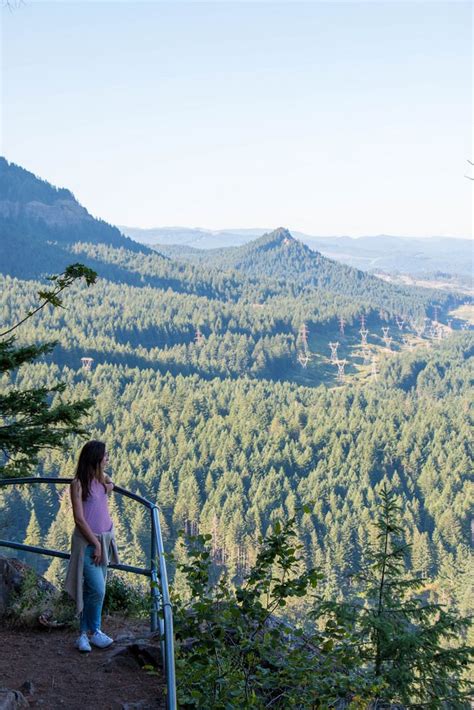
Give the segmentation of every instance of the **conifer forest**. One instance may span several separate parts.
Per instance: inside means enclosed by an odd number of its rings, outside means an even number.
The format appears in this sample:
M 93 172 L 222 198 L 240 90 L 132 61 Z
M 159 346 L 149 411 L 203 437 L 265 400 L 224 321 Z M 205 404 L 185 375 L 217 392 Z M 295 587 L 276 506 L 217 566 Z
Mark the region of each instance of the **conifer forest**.
M 377 535 L 377 504 L 382 491 L 391 490 L 398 523 L 408 544 L 403 573 L 419 581 L 418 595 L 463 617 L 472 615 L 473 587 L 472 371 L 474 337 L 459 309 L 471 303 L 465 293 L 395 285 L 321 256 L 280 228 L 244 246 L 202 252 L 198 257 L 168 255 L 124 238 L 117 229 L 90 217 L 67 190 L 59 190 L 5 161 L 0 177 L 3 204 L 42 204 L 48 219 L 26 210 L 3 212 L 0 287 L 0 324 L 3 332 L 34 310 L 46 277 L 77 261 L 98 273 L 90 287 L 76 282 L 64 293 L 62 307 L 45 306 L 14 331 L 16 347 L 55 342 L 53 347 L 16 368 L 6 368 L 0 380 L 0 393 L 47 388 L 51 403 L 92 401 L 82 423 L 87 435 L 69 435 L 67 449 L 43 448 L 28 475 L 71 477 L 84 436 L 105 441 L 110 455 L 109 473 L 117 484 L 158 503 L 175 594 L 184 589 L 182 536 L 207 536 L 213 578 L 226 573 L 232 587 L 239 588 L 257 561 L 263 539 L 285 521 L 294 520 L 294 536 L 301 550 L 301 569 L 318 569 L 321 603 L 346 602 L 354 592 L 354 575 L 364 568 Z M 0 537 L 67 551 L 73 524 L 67 488 L 44 485 L 0 488 Z M 119 496 L 111 496 L 111 509 L 123 562 L 140 566 L 150 553 L 150 525 L 143 508 Z M 62 561 L 25 554 L 24 558 L 55 584 L 60 584 L 65 572 Z M 310 600 L 297 595 L 280 614 L 296 623 L 309 624 Z M 51 216 L 58 203 L 73 205 L 78 215 L 72 222 Z M 21 235 L 30 242 L 21 259 L 9 247 Z M 0 417 L 0 428 L 13 420 L 7 415 Z

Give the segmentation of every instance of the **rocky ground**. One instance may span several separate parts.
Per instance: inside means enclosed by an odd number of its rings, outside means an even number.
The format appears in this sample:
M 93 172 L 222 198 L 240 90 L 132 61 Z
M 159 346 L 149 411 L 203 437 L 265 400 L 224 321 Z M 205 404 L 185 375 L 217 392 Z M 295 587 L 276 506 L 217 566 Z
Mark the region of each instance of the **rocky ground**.
M 0 694 L 0 707 L 37 707 L 46 710 L 134 710 L 147 710 L 164 708 L 164 683 L 161 667 L 154 674 L 142 666 L 159 664 L 159 639 L 149 634 L 147 622 L 106 616 L 103 625 L 104 631 L 115 638 L 116 642 L 107 650 L 94 649 L 88 654 L 81 654 L 73 647 L 77 633 L 70 629 L 19 630 L 0 625 L 0 687 L 21 691 L 27 701 L 27 705 L 2 705 L 2 698 Z

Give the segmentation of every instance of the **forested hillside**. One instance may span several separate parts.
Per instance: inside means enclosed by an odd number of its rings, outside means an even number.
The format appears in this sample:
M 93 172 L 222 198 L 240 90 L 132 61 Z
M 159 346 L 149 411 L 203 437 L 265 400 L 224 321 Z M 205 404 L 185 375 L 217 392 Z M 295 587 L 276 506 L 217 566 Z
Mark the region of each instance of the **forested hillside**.
M 301 503 L 311 503 L 311 514 L 299 515 L 299 534 L 305 545 L 308 564 L 320 564 L 326 576 L 327 593 L 344 595 L 348 590 L 348 574 L 356 568 L 371 531 L 375 493 L 383 479 L 390 481 L 404 501 L 404 522 L 413 546 L 410 566 L 420 576 L 435 575 L 436 585 L 428 587 L 434 595 L 466 611 L 469 606 L 472 569 L 469 565 L 470 517 L 473 503 L 469 441 L 469 384 L 474 343 L 470 335 L 458 336 L 433 351 L 424 350 L 387 361 L 378 380 L 367 386 L 313 389 L 284 383 L 256 382 L 249 379 L 205 381 L 197 375 L 187 377 L 122 366 L 102 365 L 90 372 L 40 363 L 17 376 L 16 385 L 29 386 L 62 378 L 78 398 L 89 394 L 97 401 L 90 424 L 92 435 L 107 440 L 114 477 L 121 485 L 158 500 L 163 512 L 168 549 L 173 549 L 179 529 L 212 533 L 216 565 L 225 563 L 238 578 L 254 559 L 258 535 L 266 532 L 271 522 L 292 515 Z M 55 492 L 40 487 L 3 495 L 2 536 L 30 540 L 34 538 L 66 550 L 72 521 L 67 498 L 58 499 Z M 125 559 L 137 563 L 148 548 L 149 532 L 140 507 L 114 499 L 113 508 Z M 44 456 L 43 474 L 72 476 L 76 451 L 66 458 L 54 453 Z M 53 561 L 51 574 L 57 574 L 58 561 Z
M 472 272 L 473 260 L 471 240 L 467 238 L 437 237 L 420 238 L 385 235 L 352 237 L 344 236 L 314 236 L 291 229 L 292 235 L 304 244 L 328 258 L 368 272 L 415 275 L 424 277 L 456 277 L 460 280 L 465 279 L 467 284 L 472 283 Z M 141 243 L 155 245 L 157 250 L 163 253 L 172 253 L 179 257 L 186 256 L 191 259 L 208 258 L 208 250 L 226 247 L 237 247 L 259 238 L 272 230 L 264 229 L 232 229 L 222 230 L 192 229 L 182 227 L 142 229 L 123 226 L 121 230 L 124 234 Z
M 323 568 L 325 595 L 343 597 L 350 594 L 349 574 L 358 568 L 372 532 L 376 493 L 383 481 L 390 481 L 404 505 L 403 523 L 413 544 L 409 565 L 416 576 L 436 579 L 426 583 L 426 592 L 466 613 L 473 570 L 469 566 L 472 454 L 469 445 L 470 382 L 474 341 L 471 333 L 460 331 L 461 321 L 449 317 L 449 309 L 462 302 L 459 296 L 428 290 L 396 287 L 354 269 L 333 263 L 294 240 L 286 230 L 278 230 L 236 250 L 223 250 L 193 264 L 169 258 L 125 240 L 116 229 L 92 219 L 66 190 L 57 190 L 18 168 L 1 164 L 13 181 L 0 179 L 3 251 L 0 306 L 0 322 L 7 328 L 33 309 L 44 282 L 27 280 L 58 267 L 48 248 L 59 249 L 61 259 L 83 262 L 99 271 L 99 281 L 88 290 L 70 288 L 63 307 L 37 314 L 16 331 L 19 344 L 58 340 L 54 353 L 3 378 L 0 386 L 34 387 L 64 380 L 69 397 L 95 399 L 89 424 L 90 435 L 107 441 L 114 478 L 119 484 L 157 500 L 162 508 L 167 548 L 174 551 L 179 530 L 210 533 L 216 569 L 226 567 L 235 581 L 241 579 L 255 558 L 259 538 L 274 521 L 296 514 L 307 563 Z M 1 493 L 0 535 L 67 550 L 72 520 L 67 497 L 40 486 Z M 149 533 L 142 509 L 114 497 L 112 507 L 125 561 L 139 563 L 148 549 Z M 71 477 L 80 444 L 76 439 L 68 456 L 45 452 L 38 473 Z M 21 261 L 12 257 L 21 239 L 32 247 Z M 79 216 L 77 225 L 70 219 L 58 225 L 56 217 L 71 208 Z M 61 574 L 61 563 L 55 559 L 46 573 L 54 580 Z M 91 370 L 84 369 L 80 358 L 92 358 Z M 309 504 L 311 512 L 301 513 L 302 504 Z
M 433 336 L 437 340 L 450 334 L 456 322 L 448 324 L 421 317 L 411 323 L 372 307 L 369 302 L 359 302 L 319 289 L 302 291 L 297 297 L 292 297 L 290 285 L 269 281 L 238 280 L 233 273 L 206 272 L 160 259 L 161 275 L 155 277 L 161 288 L 112 283 L 103 279 L 86 295 L 74 290 L 65 298 L 66 309 L 57 309 L 27 322 L 18 333 L 19 342 L 40 342 L 54 336 L 59 344 L 52 357 L 55 363 L 79 368 L 82 357 L 92 357 L 95 365 L 108 363 L 148 368 L 184 375 L 195 373 L 207 379 L 214 377 L 252 377 L 294 381 L 306 385 L 335 384 L 339 377 L 338 363 L 344 363 L 344 375 L 363 381 L 374 374 L 373 368 L 391 353 L 429 344 Z M 0 309 L 2 323 L 9 325 L 33 307 L 40 283 L 0 277 L 1 290 Z M 137 255 L 137 264 L 126 255 L 129 275 L 135 267 L 138 280 L 146 266 L 146 256 Z M 122 251 L 102 246 L 93 250 L 103 260 L 123 257 Z M 76 245 L 76 258 L 83 258 L 82 245 Z M 422 311 L 422 303 L 413 298 L 413 305 Z
M 122 235 L 117 228 L 91 216 L 76 200 L 69 190 L 55 187 L 21 167 L 0 158 L 0 273 L 25 278 L 31 278 L 62 270 L 71 262 L 69 246 L 77 241 L 86 241 L 96 244 L 101 243 L 125 248 L 132 252 L 149 252 L 147 248 Z
M 426 309 L 430 302 L 440 299 L 445 300 L 438 292 L 420 289 L 411 289 L 390 285 L 378 278 L 352 267 L 337 263 L 321 255 L 293 237 L 287 229 L 279 228 L 247 244 L 235 248 L 215 249 L 204 252 L 188 248 L 173 249 L 168 247 L 166 251 L 175 258 L 225 268 L 231 268 L 241 273 L 255 277 L 275 279 L 292 285 L 295 294 L 302 289 L 321 289 L 340 294 L 360 301 L 369 302 L 374 306 L 385 309 L 393 316 L 397 313 L 410 317 L 420 316 L 422 309 Z

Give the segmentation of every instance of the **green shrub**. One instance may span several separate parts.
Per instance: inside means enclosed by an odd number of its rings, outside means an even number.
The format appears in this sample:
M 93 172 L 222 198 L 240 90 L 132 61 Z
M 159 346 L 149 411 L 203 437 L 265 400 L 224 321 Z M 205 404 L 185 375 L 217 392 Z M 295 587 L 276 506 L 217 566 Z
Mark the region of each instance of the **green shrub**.
M 47 582 L 31 568 L 25 566 L 23 570 L 23 578 L 19 590 L 12 594 L 7 610 L 6 619 L 10 625 L 24 627 L 33 627 L 38 625 L 40 617 L 50 618 L 56 606 L 59 602 L 60 596 L 57 590 Z
M 202 535 L 188 539 L 188 562 L 176 565 L 188 585 L 189 602 L 176 598 L 174 615 L 177 644 L 176 659 L 178 699 L 181 708 L 210 708 L 214 710 L 279 708 L 329 708 L 343 698 L 354 699 L 353 707 L 366 707 L 379 688 L 358 671 L 358 659 L 353 651 L 351 634 L 343 625 L 332 622 L 325 631 L 306 635 L 301 628 L 292 627 L 276 616 L 292 599 L 309 595 L 315 590 L 322 575 L 315 569 L 302 571 L 302 546 L 296 542 L 296 521 L 293 517 L 285 525 L 276 524 L 272 533 L 264 539 L 254 567 L 241 587 L 234 589 L 223 576 L 215 586 L 210 579 L 211 555 L 207 548 L 210 536 Z
M 136 618 L 146 618 L 150 613 L 150 595 L 145 592 L 142 586 L 130 583 L 124 576 L 119 573 L 109 571 L 107 579 L 105 599 L 103 608 L 105 613 L 118 613 Z
M 469 708 L 469 688 L 465 675 L 473 650 L 461 640 L 471 622 L 419 598 L 420 579 L 407 578 L 403 559 L 408 547 L 403 543 L 400 510 L 395 501 L 395 495 L 385 487 L 381 491 L 380 515 L 376 523 L 377 539 L 367 564 L 355 579 L 359 581 L 352 598 L 342 602 L 324 600 L 317 589 L 323 574 L 314 569 L 305 570 L 301 545 L 297 542 L 296 519 L 292 518 L 283 525 L 276 523 L 271 534 L 262 540 L 254 568 L 240 587 L 234 588 L 225 577 L 213 581 L 209 535 L 187 538 L 187 561 L 178 563 L 177 569 L 188 589 L 175 600 L 176 662 L 179 707 L 220 710 L 255 709 L 331 710 L 340 707 L 364 710 L 377 707 L 401 707 L 436 710 L 463 710 Z M 291 624 L 280 617 L 291 600 L 302 597 L 312 604 L 311 628 Z

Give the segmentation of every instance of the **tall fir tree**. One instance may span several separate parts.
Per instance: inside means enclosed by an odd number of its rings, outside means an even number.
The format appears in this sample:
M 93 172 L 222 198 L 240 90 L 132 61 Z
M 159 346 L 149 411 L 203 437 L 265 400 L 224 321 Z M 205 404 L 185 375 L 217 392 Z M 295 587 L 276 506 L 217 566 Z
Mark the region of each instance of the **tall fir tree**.
M 388 696 L 383 700 L 411 705 L 454 710 L 467 708 L 469 692 L 465 672 L 474 650 L 463 642 L 470 624 L 470 619 L 460 618 L 440 605 L 428 602 L 418 593 L 425 581 L 407 576 L 405 561 L 410 547 L 403 542 L 402 508 L 396 501 L 396 494 L 384 483 L 380 490 L 380 513 L 375 523 L 377 542 L 371 551 L 369 562 L 357 577 L 362 584 L 362 593 L 366 603 L 354 607 L 356 624 L 359 630 L 360 654 L 377 681 L 383 681 Z

